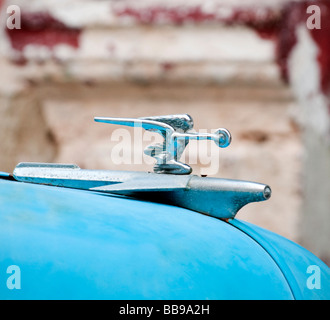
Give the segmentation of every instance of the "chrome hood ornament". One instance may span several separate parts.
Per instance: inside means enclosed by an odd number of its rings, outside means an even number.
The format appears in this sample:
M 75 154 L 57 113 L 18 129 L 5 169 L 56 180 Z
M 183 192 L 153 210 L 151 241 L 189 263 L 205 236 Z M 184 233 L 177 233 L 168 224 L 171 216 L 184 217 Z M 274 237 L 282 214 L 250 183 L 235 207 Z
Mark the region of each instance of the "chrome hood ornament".
M 190 140 L 213 140 L 218 147 L 225 148 L 231 143 L 231 136 L 229 131 L 223 128 L 217 129 L 215 133 L 198 133 L 193 130 L 193 119 L 187 114 L 183 114 L 181 115 L 174 115 L 147 117 L 135 119 L 136 118 L 109 118 L 97 117 L 93 119 L 98 122 L 135 127 L 141 127 L 146 130 L 159 133 L 164 139 L 163 144 L 156 144 L 148 146 L 144 151 L 145 154 L 156 159 L 156 163 L 154 167 L 154 173 L 175 174 L 189 174 L 193 171 L 190 166 L 179 161 L 184 151 Z
M 154 169 L 155 173 L 146 172 L 126 171 L 93 170 L 82 169 L 73 164 L 20 163 L 16 167 L 11 177 L 18 182 L 39 184 L 83 190 L 111 195 L 118 195 L 178 206 L 222 219 L 233 219 L 242 207 L 249 203 L 263 201 L 269 199 L 271 195 L 271 190 L 269 186 L 254 182 L 205 177 L 200 177 L 196 175 L 190 175 L 191 167 L 178 161 L 190 139 L 205 140 L 212 140 L 220 147 L 227 147 L 231 140 L 230 133 L 225 129 L 219 129 L 213 134 L 200 134 L 193 131 L 193 121 L 189 115 L 177 115 L 173 116 L 152 117 L 135 119 L 129 118 L 95 118 L 95 121 L 130 126 L 138 126 L 150 131 L 159 132 L 164 138 L 164 143 L 152 145 L 146 148 L 145 153 L 157 160 Z

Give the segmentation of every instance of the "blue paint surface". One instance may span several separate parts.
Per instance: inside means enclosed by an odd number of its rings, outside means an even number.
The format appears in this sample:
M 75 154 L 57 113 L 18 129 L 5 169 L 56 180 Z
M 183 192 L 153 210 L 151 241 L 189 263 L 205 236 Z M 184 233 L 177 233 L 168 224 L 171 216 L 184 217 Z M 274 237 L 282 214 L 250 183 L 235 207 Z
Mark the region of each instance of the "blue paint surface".
M 133 200 L 120 197 L 105 196 L 84 191 L 65 189 L 0 180 L 0 299 L 293 299 L 292 293 L 285 277 L 275 261 L 255 240 L 232 225 L 211 217 L 177 207 Z M 21 272 L 21 289 L 8 289 L 6 282 L 10 275 L 5 272 L 9 265 L 18 265 Z
M 299 245 L 277 234 L 243 221 L 235 220 L 231 220 L 230 223 L 249 235 L 259 243 L 271 255 L 282 271 L 288 282 L 292 290 L 295 299 L 316 300 L 330 300 L 330 268 L 318 258 L 310 252 Z M 315 285 L 317 280 L 319 281 L 319 285 Z M 311 285 L 307 285 L 309 281 Z

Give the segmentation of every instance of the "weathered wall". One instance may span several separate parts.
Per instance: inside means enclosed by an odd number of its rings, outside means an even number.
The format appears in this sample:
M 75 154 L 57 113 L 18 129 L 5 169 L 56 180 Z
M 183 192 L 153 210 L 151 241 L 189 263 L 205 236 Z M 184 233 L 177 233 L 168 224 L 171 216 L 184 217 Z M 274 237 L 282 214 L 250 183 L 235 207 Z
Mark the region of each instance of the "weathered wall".
M 306 2 L 276 1 L 224 1 L 178 1 L 149 0 L 138 1 L 97 1 L 85 0 L 29 1 L 17 0 L 2 2 L 0 52 L 0 127 L 1 147 L 0 170 L 12 171 L 18 161 L 48 161 L 74 163 L 86 168 L 132 169 L 128 166 L 111 164 L 110 153 L 116 142 L 109 139 L 115 127 L 93 123 L 93 116 L 140 116 L 176 113 L 188 113 L 192 115 L 197 129 L 228 128 L 233 135 L 233 142 L 228 148 L 220 151 L 219 170 L 216 176 L 257 181 L 270 184 L 273 190 L 273 197 L 268 202 L 249 205 L 240 212 L 238 217 L 265 227 L 303 244 L 325 260 L 329 258 L 329 185 L 328 100 L 329 50 L 326 40 L 330 33 L 325 23 L 322 29 L 311 31 L 306 29 Z M 8 17 L 6 9 L 11 3 L 21 7 L 21 30 L 8 30 L 5 25 Z M 196 174 L 208 165 L 193 165 Z M 145 165 L 135 165 L 134 169 L 143 170 L 152 168 Z M 318 1 L 318 5 L 328 7 L 326 1 Z

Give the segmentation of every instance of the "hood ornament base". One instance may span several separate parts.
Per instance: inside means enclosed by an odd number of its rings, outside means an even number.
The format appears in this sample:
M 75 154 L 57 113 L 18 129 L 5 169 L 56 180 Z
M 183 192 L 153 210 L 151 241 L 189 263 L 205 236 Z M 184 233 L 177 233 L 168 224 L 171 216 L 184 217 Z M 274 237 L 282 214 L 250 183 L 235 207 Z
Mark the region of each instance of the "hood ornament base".
M 227 219 L 234 218 L 238 211 L 244 206 L 249 203 L 263 201 L 269 199 L 271 195 L 271 190 L 269 186 L 254 182 L 205 177 L 201 177 L 194 175 L 175 175 L 128 171 L 89 170 L 81 169 L 75 165 L 50 164 L 36 163 L 20 163 L 15 169 L 13 175 L 16 180 L 22 182 L 86 190 L 108 194 L 114 194 L 132 197 L 139 199 L 179 206 L 188 209 L 213 216 L 222 219 Z

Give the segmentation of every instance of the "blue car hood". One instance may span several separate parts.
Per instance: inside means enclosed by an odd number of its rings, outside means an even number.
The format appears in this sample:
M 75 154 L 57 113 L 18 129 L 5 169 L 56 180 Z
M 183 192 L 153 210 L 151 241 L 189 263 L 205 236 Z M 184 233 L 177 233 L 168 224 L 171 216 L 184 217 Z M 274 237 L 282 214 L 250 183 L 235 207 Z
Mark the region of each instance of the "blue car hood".
M 285 240 L 278 240 L 273 234 L 237 220 L 227 223 L 221 220 L 178 207 L 135 200 L 117 196 L 106 196 L 91 192 L 0 180 L 0 259 L 1 271 L 12 265 L 19 266 L 22 285 L 20 289 L 9 289 L 4 280 L 0 287 L 0 299 L 183 299 L 283 299 L 308 298 L 314 296 L 291 281 L 302 276 L 308 263 L 315 263 L 314 256 Z M 291 253 L 301 258 L 295 261 L 287 256 Z
M 330 271 L 329 267 L 313 254 L 299 245 L 279 235 L 252 224 L 235 219 L 229 221 L 235 227 L 244 232 L 260 244 L 271 256 L 282 271 L 290 286 L 295 299 L 306 299 L 310 300 L 317 299 L 321 299 L 330 300 Z M 320 277 L 320 288 L 312 288 L 306 284 L 312 272 L 308 270 L 318 270 Z

